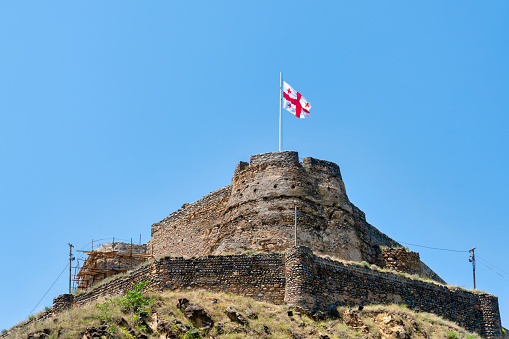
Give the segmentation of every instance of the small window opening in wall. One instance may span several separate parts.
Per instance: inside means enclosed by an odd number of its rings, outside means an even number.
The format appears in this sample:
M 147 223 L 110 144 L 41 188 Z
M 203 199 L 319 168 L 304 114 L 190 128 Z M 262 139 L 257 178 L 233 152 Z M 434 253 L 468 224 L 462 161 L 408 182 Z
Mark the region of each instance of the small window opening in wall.
M 277 188 L 277 184 L 276 184 L 272 187 Z
M 295 187 L 295 185 L 292 184 L 291 187 L 293 190 Z
M 256 188 L 252 191 L 255 193 L 256 193 L 257 189 Z

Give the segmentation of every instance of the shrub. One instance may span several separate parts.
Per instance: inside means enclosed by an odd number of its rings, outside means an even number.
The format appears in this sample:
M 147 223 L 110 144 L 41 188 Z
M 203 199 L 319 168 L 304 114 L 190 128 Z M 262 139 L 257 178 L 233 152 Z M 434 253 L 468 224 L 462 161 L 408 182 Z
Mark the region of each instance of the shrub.
M 446 334 L 446 338 L 449 339 L 455 339 L 459 338 L 458 334 L 457 333 L 452 331 L 448 331 Z
M 134 285 L 132 290 L 127 292 L 119 301 L 119 305 L 123 307 L 124 309 L 132 311 L 136 315 L 140 316 L 141 315 L 147 315 L 148 313 L 146 306 L 149 306 L 153 301 L 153 299 L 144 297 L 141 292 L 146 286 L 150 282 L 146 281 L 143 281 L 135 285 Z

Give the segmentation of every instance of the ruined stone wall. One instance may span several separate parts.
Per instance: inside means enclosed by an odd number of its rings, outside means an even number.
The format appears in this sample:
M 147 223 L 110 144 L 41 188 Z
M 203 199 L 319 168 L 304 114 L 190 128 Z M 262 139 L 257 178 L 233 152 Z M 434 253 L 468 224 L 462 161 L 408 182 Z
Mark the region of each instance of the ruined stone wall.
M 149 248 L 153 248 L 155 256 L 165 255 L 180 256 L 195 256 L 212 254 L 212 248 L 218 236 L 219 225 L 220 225 L 231 190 L 231 186 L 227 186 L 206 195 L 202 199 L 190 204 L 184 204 L 180 209 L 161 221 L 152 225 L 151 234 L 151 239 L 149 242 Z
M 208 256 L 185 259 L 181 257 L 165 257 L 149 263 L 134 270 L 127 275 L 117 277 L 86 292 L 75 296 L 74 303 L 80 305 L 108 296 L 122 294 L 132 289 L 134 285 L 142 281 L 149 281 L 147 288 L 177 290 L 181 290 L 188 287 L 195 288 L 202 288 L 215 291 L 229 292 L 275 303 L 282 303 L 284 298 L 285 275 L 284 270 L 284 255 L 272 253 L 249 255 Z M 61 308 L 61 298 L 55 300 Z
M 247 296 L 257 300 L 263 300 L 275 303 L 282 303 L 284 298 L 285 277 L 284 270 L 284 255 L 273 253 L 250 255 L 211 256 L 186 259 L 169 257 L 161 259 L 163 270 L 161 271 L 164 282 L 164 289 L 181 290 L 188 287 L 195 288 L 202 288 L 213 291 L 222 292 L 229 292 L 239 295 Z
M 158 272 L 160 267 L 158 260 L 149 264 L 137 268 L 125 275 L 120 275 L 107 282 L 98 285 L 83 293 L 75 295 L 74 300 L 75 305 L 80 306 L 104 297 L 124 294 L 127 291 L 131 290 L 133 286 L 143 281 L 150 281 L 146 288 L 158 288 L 161 284 L 162 281 L 160 277 L 162 275 Z
M 286 252 L 287 259 L 286 263 L 287 281 L 285 301 L 288 305 L 298 307 L 309 312 L 326 311 L 341 305 L 354 306 L 372 304 L 389 304 L 393 303 L 404 304 L 413 309 L 436 314 L 456 323 L 470 331 L 474 331 L 488 338 L 498 338 L 501 334 L 500 316 L 497 297 L 483 293 L 475 293 L 456 288 L 449 288 L 445 286 L 419 280 L 414 280 L 391 273 L 383 272 L 322 258 L 314 255 L 308 247 L 294 247 Z
M 214 291 L 229 292 L 275 303 L 286 302 L 289 306 L 298 307 L 308 312 L 326 311 L 341 305 L 353 306 L 369 304 L 404 304 L 413 309 L 437 314 L 458 324 L 471 331 L 475 331 L 488 338 L 497 338 L 501 333 L 501 327 L 498 300 L 495 296 L 483 293 L 475 293 L 456 288 L 450 288 L 434 283 L 411 279 L 392 273 L 379 271 L 318 257 L 307 247 L 291 247 L 285 254 L 270 253 L 251 255 L 204 256 L 187 259 L 180 257 L 164 257 L 136 269 L 126 276 L 118 277 L 87 292 L 74 297 L 74 305 L 81 305 L 99 298 L 124 293 L 141 281 L 149 281 L 147 288 L 158 290 L 181 290 L 187 288 L 201 288 Z M 55 298 L 55 308 L 66 308 L 63 304 L 68 298 Z
M 422 274 L 422 270 L 420 258 L 419 253 L 410 251 L 406 249 L 401 247 L 395 248 L 381 248 L 381 252 L 380 259 L 378 266 L 396 271 L 411 274 L 416 274 L 420 277 Z

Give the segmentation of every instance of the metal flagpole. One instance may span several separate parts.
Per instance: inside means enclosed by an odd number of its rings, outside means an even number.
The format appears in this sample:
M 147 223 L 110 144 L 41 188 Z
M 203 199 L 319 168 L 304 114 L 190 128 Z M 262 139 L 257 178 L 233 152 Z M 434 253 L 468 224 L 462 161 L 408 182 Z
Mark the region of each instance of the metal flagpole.
M 279 151 L 283 150 L 282 149 L 282 116 L 281 112 L 282 100 L 282 74 L 284 73 L 280 72 L 280 96 L 279 115 Z

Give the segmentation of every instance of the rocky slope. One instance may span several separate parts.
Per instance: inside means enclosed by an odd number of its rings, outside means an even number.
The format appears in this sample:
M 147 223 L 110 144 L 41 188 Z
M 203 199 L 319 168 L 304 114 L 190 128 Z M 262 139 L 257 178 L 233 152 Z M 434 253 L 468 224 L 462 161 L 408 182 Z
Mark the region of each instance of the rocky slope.
M 313 319 L 283 305 L 275 305 L 229 294 L 213 293 L 201 290 L 157 294 L 149 292 L 141 294 L 134 292 L 123 297 L 103 300 L 92 305 L 59 314 L 40 322 L 25 327 L 17 331 L 13 330 L 5 337 L 13 338 L 200 338 L 379 338 L 481 338 L 476 334 L 470 333 L 458 326 L 431 314 L 414 312 L 400 306 L 367 306 L 361 310 L 357 309 L 339 308 L 337 317 L 333 319 Z

